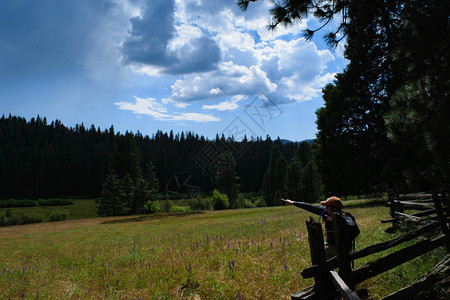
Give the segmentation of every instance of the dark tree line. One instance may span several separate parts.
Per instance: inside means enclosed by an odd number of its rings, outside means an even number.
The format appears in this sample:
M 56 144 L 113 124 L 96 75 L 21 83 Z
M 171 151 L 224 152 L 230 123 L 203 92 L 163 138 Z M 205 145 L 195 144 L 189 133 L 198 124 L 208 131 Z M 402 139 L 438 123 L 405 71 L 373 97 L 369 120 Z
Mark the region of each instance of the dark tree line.
M 74 128 L 66 128 L 58 119 L 48 124 L 46 118 L 36 117 L 27 122 L 25 118 L 11 116 L 7 117 L 3 116 L 0 120 L 0 198 L 14 198 L 18 199 L 29 198 L 33 199 L 44 198 L 66 195 L 99 195 L 103 180 L 106 175 L 112 151 L 116 138 L 113 127 L 102 132 L 93 126 L 87 130 L 83 125 L 78 125 Z
M 321 188 L 321 179 L 317 167 L 313 152 L 312 147 L 309 143 L 305 142 L 300 143 L 294 156 L 289 161 L 280 150 L 281 143 L 276 142 L 272 149 L 269 164 L 263 178 L 263 196 L 264 200 L 268 206 L 281 205 L 283 204 L 280 199 L 281 197 L 293 199 L 297 201 L 310 202 L 317 202 L 322 193 Z
M 152 180 L 147 170 L 151 164 L 160 187 L 157 192 L 165 193 L 166 185 L 173 176 L 181 172 L 188 172 L 200 179 L 201 189 L 207 192 L 212 191 L 216 186 L 216 173 L 220 155 L 226 150 L 230 150 L 236 162 L 236 175 L 239 179 L 240 192 L 261 191 L 264 175 L 268 166 L 273 145 L 277 143 L 282 154 L 289 160 L 296 154 L 297 145 L 293 143 L 282 144 L 269 138 L 264 139 L 260 138 L 239 142 L 228 140 L 223 136 L 210 140 L 191 132 L 165 133 L 158 131 L 150 137 L 137 133 L 116 134 L 112 125 L 110 129 L 102 130 L 93 125 L 87 130 L 82 123 L 70 129 L 57 120 L 48 123 L 46 118 L 36 117 L 27 122 L 26 118 L 11 116 L 7 117 L 3 116 L 0 120 L 0 199 L 14 198 L 19 199 L 33 199 L 66 196 L 88 196 L 97 197 L 101 196 L 103 184 L 110 184 L 116 180 L 122 181 L 121 193 L 130 194 L 132 189 L 136 192 L 136 183 L 142 178 L 148 185 Z M 208 160 L 204 153 L 209 154 L 213 159 Z

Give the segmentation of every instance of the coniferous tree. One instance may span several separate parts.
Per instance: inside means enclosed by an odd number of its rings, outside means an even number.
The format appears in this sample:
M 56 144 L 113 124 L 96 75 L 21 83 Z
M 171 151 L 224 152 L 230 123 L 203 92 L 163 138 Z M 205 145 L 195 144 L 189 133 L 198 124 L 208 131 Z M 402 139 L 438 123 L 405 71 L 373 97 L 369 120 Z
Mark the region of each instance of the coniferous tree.
M 449 104 L 449 41 L 450 24 L 448 20 L 449 2 L 437 0 L 409 0 L 391 1 L 365 0 L 335 1 L 288 0 L 274 3 L 270 12 L 273 21 L 268 26 L 274 30 L 279 24 L 288 25 L 314 15 L 323 25 L 315 29 L 308 28 L 303 32 L 306 38 L 311 39 L 315 32 L 319 31 L 336 16 L 340 17 L 340 25 L 325 35 L 325 41 L 334 48 L 342 38 L 347 37 L 346 58 L 351 62 L 344 72 L 338 75 L 335 82 L 324 89 L 325 108 L 318 111 L 318 125 L 319 131 L 317 149 L 320 171 L 324 180 L 326 192 L 339 194 L 369 192 L 373 187 L 384 187 L 384 183 L 402 185 L 404 180 L 402 174 L 405 169 L 433 185 L 448 186 L 450 178 L 450 148 L 447 140 L 450 133 L 448 118 Z M 253 0 L 241 0 L 237 2 L 244 10 Z
M 287 178 L 286 180 L 287 184 L 286 197 L 300 201 L 307 202 L 316 202 L 320 193 L 321 180 L 313 157 L 312 147 L 306 142 L 301 142 L 295 155 L 291 160 L 288 167 Z
M 338 194 L 342 195 L 371 193 L 375 190 L 385 190 L 385 181 L 399 181 L 399 173 L 392 162 L 399 153 L 393 143 L 388 140 L 384 119 L 384 115 L 389 109 L 389 99 L 399 83 L 392 62 L 392 58 L 389 54 L 393 48 L 392 40 L 393 36 L 391 27 L 385 26 L 384 22 L 390 19 L 390 4 L 373 1 L 360 1 L 349 7 L 349 13 L 358 17 L 352 21 L 352 26 L 347 29 L 348 39 L 345 55 L 350 62 L 343 73 L 337 75 L 334 83 L 327 86 L 323 91 L 325 106 L 317 111 L 317 123 L 319 131 L 317 135 L 317 154 L 326 194 Z M 361 9 L 364 9 L 364 14 L 360 15 Z M 386 19 L 381 22 L 379 18 Z
M 145 187 L 145 191 L 142 192 L 143 197 L 145 195 L 145 199 L 142 203 L 144 204 L 143 209 L 144 212 L 160 212 L 161 208 L 160 204 L 157 199 L 156 196 L 159 190 L 159 182 L 158 178 L 156 174 L 156 170 L 151 161 L 147 165 L 145 176 L 145 180 L 142 180 L 142 187 Z M 170 211 L 170 207 L 166 203 L 165 208 Z M 137 198 L 142 200 L 143 198 Z
M 313 159 L 307 162 L 306 166 L 302 168 L 301 181 L 301 199 L 306 202 L 312 203 L 313 202 L 318 202 L 321 190 L 321 181 L 320 176 L 315 163 Z
M 416 186 L 437 188 L 448 187 L 450 183 L 450 147 L 448 141 L 450 134 L 450 123 L 447 116 L 450 111 L 450 41 L 449 37 L 450 33 L 449 13 L 450 5 L 449 1 L 431 0 L 414 0 L 405 2 L 399 20 L 396 24 L 396 45 L 392 55 L 394 64 L 403 80 L 401 85 L 390 100 L 391 108 L 385 116 L 389 138 L 399 145 L 406 160 L 403 168 L 407 170 L 411 183 Z
M 275 144 L 272 149 L 269 165 L 264 175 L 263 184 L 263 196 L 264 200 L 268 206 L 280 205 L 281 203 L 280 197 L 284 195 L 285 191 L 286 180 L 287 166 L 287 160 L 283 155 L 280 150 L 279 145 Z
M 150 201 L 155 201 L 156 199 L 156 195 L 159 191 L 159 180 L 157 176 L 156 169 L 153 164 L 152 162 L 149 162 L 146 169 L 146 181 L 148 186 L 149 198 Z
M 302 197 L 302 170 L 303 166 L 296 154 L 290 161 L 287 169 L 286 188 L 286 193 L 285 197 L 298 201 L 302 201 L 306 202 Z
M 135 181 L 128 172 L 120 181 L 122 187 L 122 191 L 121 196 L 125 205 L 125 213 L 128 214 L 132 214 L 136 213 L 137 207 L 137 205 L 135 199 Z
M 216 181 L 217 189 L 222 193 L 226 194 L 230 202 L 230 206 L 233 208 L 237 208 L 236 205 L 236 199 L 238 198 L 239 190 L 239 186 L 238 182 L 239 178 L 236 173 L 236 161 L 233 155 L 230 151 L 226 151 L 221 154 L 219 159 L 217 168 Z
M 123 136 L 120 136 L 117 141 L 112 157 L 111 166 L 115 171 L 119 179 L 124 178 L 128 173 L 132 180 L 139 177 L 143 174 L 140 167 L 141 159 L 141 154 L 134 137 L 131 133 L 127 133 Z
M 134 204 L 132 208 L 132 212 L 133 214 L 140 213 L 144 212 L 144 205 L 149 201 L 151 193 L 148 187 L 148 185 L 147 181 L 143 178 L 138 178 L 135 180 L 134 189 Z
M 121 184 L 116 175 L 112 169 L 108 175 L 107 175 L 104 184 L 103 182 L 102 197 L 97 200 L 97 211 L 98 215 L 103 216 L 110 216 L 123 215 L 125 212 L 126 202 L 125 204 L 124 199 L 122 196 L 123 193 Z

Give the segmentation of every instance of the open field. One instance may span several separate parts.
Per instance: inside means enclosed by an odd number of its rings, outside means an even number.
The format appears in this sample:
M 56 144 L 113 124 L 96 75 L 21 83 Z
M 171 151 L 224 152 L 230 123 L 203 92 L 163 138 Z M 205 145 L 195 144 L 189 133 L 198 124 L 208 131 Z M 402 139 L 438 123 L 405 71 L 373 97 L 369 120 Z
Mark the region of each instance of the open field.
M 308 213 L 294 207 L 265 208 L 219 211 L 174 216 L 166 215 L 156 215 L 101 224 L 99 220 L 107 219 L 73 220 L 53 223 L 16 226 L 13 234 L 8 233 L 9 227 L 0 228 L 0 298 L 53 299 L 69 298 L 78 299 L 101 298 L 124 299 L 242 299 L 289 299 L 290 295 L 311 284 L 313 280 L 303 280 L 299 271 L 311 265 L 305 222 L 309 217 Z M 441 248 L 361 284 L 368 288 L 372 297 L 376 299 L 410 283 L 422 275 L 444 255 L 445 250 Z M 347 209 L 357 218 L 362 233 L 357 240 L 357 249 L 394 237 L 383 231 L 390 225 L 379 222 L 388 215 L 388 208 L 375 206 L 368 208 L 351 208 Z M 361 265 L 377 255 L 373 255 L 362 261 L 356 261 L 355 266 Z

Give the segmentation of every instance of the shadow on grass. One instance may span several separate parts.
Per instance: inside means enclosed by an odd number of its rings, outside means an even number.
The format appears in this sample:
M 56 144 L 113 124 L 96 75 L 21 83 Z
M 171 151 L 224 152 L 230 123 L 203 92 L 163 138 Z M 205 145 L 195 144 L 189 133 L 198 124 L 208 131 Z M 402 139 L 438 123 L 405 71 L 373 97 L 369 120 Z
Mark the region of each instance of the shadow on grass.
M 138 216 L 133 218 L 129 218 L 117 220 L 107 221 L 100 223 L 103 224 L 112 224 L 125 223 L 129 223 L 140 222 L 148 220 L 163 219 L 169 217 L 182 217 L 190 215 L 198 214 L 202 214 L 205 212 L 201 211 L 193 211 L 189 212 L 169 213 L 161 213 L 145 215 Z

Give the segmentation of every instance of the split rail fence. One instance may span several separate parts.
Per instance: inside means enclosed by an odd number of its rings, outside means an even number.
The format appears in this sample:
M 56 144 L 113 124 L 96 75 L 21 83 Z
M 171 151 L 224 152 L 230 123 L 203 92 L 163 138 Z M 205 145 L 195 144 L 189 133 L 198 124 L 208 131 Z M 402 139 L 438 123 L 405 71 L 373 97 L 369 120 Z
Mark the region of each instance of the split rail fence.
M 430 195 L 422 194 L 414 199 L 394 200 L 387 203 L 391 208 L 391 218 L 381 222 L 392 222 L 393 226 L 397 226 L 402 222 L 412 222 L 417 225 L 415 229 L 393 239 L 351 252 L 345 218 L 335 212 L 333 215 L 333 224 L 337 250 L 337 256 L 327 260 L 325 254 L 322 226 L 312 218 L 306 222 L 309 238 L 312 266 L 303 270 L 301 273 L 304 278 L 314 278 L 315 284 L 291 296 L 292 299 L 332 299 L 340 296 L 344 299 L 361 299 L 352 289 L 355 285 L 396 267 L 408 261 L 444 245 L 447 249 L 447 256 L 431 270 L 425 278 L 386 297 L 385 299 L 404 299 L 405 295 L 411 295 L 423 287 L 450 275 L 450 233 L 449 229 L 450 221 L 449 193 L 443 193 Z M 414 244 L 358 267 L 352 268 L 352 261 L 392 248 L 420 236 L 429 236 Z M 419 210 L 419 212 L 406 215 L 405 210 Z M 337 268 L 338 272 L 333 270 Z

